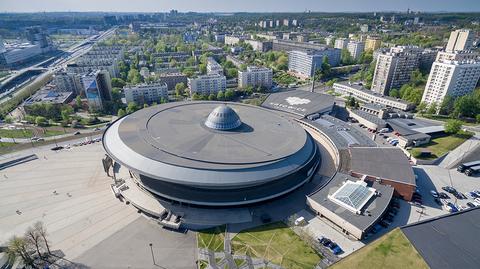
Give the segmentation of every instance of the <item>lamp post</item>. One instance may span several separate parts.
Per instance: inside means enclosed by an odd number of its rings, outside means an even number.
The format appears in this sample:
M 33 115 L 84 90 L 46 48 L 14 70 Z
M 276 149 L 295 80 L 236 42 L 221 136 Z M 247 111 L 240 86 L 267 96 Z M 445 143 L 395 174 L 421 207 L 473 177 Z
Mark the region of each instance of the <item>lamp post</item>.
M 149 243 L 150 249 L 151 249 L 151 253 L 152 257 L 153 265 L 157 265 L 156 264 L 153 251 L 153 244 L 151 243 Z

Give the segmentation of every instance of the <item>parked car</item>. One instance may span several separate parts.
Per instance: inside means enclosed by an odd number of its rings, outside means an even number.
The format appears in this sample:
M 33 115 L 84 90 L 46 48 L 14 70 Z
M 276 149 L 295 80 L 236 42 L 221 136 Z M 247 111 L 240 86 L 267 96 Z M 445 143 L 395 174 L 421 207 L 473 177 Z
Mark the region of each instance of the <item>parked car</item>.
M 439 198 L 434 198 L 434 201 L 437 205 L 442 206 L 443 206 L 443 204 Z
M 476 206 L 474 203 L 470 202 L 469 201 L 466 205 L 471 208 L 477 207 Z
M 445 186 L 441 188 L 443 189 L 443 190 L 449 193 L 454 194 L 456 191 L 457 193 L 456 189 L 450 186 Z
M 74 133 L 74 135 L 78 135 L 82 134 L 78 131 Z
M 458 209 L 453 203 L 449 202 L 444 205 L 444 206 L 447 211 L 454 213 L 454 212 L 458 212 Z
M 473 191 L 469 192 L 466 194 L 471 197 L 469 198 L 476 199 L 474 198 L 479 198 L 480 196 L 476 193 Z
M 439 196 L 438 192 L 434 190 L 431 190 L 430 193 L 434 198 L 438 198 Z
M 439 198 L 444 199 L 450 199 L 450 197 L 444 192 L 440 192 L 438 193 L 439 197 Z
M 458 199 L 466 199 L 467 197 L 463 194 L 460 192 L 454 192 L 453 195 Z

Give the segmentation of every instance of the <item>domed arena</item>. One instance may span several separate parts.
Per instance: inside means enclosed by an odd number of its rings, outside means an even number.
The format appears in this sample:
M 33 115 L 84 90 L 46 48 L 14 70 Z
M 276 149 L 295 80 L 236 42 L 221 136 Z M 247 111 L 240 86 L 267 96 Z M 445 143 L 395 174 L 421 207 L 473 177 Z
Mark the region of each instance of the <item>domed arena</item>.
M 287 194 L 301 186 L 311 178 L 320 163 L 320 155 L 315 141 L 298 123 L 278 112 L 260 107 L 237 103 L 203 102 L 181 102 L 169 103 L 143 109 L 119 119 L 104 132 L 103 143 L 106 152 L 112 159 L 128 169 L 138 185 L 158 198 L 193 205 L 214 207 L 237 206 L 261 202 Z

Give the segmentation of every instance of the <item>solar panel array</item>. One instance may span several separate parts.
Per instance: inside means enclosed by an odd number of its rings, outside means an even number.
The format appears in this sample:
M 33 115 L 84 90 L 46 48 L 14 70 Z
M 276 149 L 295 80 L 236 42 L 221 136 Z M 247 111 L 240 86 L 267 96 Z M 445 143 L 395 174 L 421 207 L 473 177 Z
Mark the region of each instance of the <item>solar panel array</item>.
M 349 183 L 345 185 L 340 191 L 335 194 L 334 198 L 356 209 L 356 210 L 360 210 L 360 208 L 370 197 L 373 192 L 370 188 L 362 185 Z

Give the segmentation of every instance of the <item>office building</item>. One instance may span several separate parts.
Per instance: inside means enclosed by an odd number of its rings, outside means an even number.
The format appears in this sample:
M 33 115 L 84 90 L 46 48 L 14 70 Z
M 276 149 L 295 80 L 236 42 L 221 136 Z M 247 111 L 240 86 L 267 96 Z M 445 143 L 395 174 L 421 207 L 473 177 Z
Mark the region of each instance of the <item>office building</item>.
M 268 89 L 272 87 L 272 81 L 273 73 L 272 69 L 267 68 L 263 67 L 248 66 L 245 71 L 238 71 L 238 86 L 241 88 L 245 88 L 249 86 L 256 87 L 260 86 L 265 87 Z
M 467 50 L 471 49 L 473 45 L 474 33 L 471 31 L 467 29 L 459 29 L 461 30 L 456 30 L 451 32 L 450 37 L 445 50 L 447 52 L 451 52 Z
M 223 74 L 223 68 L 214 58 L 210 57 L 208 57 L 207 60 L 207 74 Z
M 85 93 L 88 103 L 90 109 L 97 110 L 103 110 L 107 101 L 112 101 L 112 92 L 111 79 L 109 73 L 105 70 L 97 70 L 99 71 L 92 72 L 82 76 L 82 81 L 84 88 Z
M 422 98 L 422 102 L 429 104 L 433 104 L 440 105 L 445 97 L 446 96 L 459 97 L 471 93 L 475 89 L 480 77 L 480 61 L 476 60 L 450 61 L 452 60 L 443 60 L 439 61 L 435 61 L 432 66 Z
M 340 38 L 336 39 L 334 44 L 334 48 L 340 49 L 341 50 L 346 49 L 349 42 L 349 39 L 345 38 Z M 329 44 L 328 42 L 327 44 Z
M 289 19 L 284 19 L 283 22 L 283 26 L 289 27 L 289 21 L 290 23 Z
M 422 51 L 419 47 L 413 46 L 398 46 L 390 49 L 389 52 L 379 55 L 377 59 L 374 76 L 371 89 L 374 91 L 384 95 L 389 95 L 390 89 L 400 89 L 401 86 L 409 82 L 411 77 L 411 73 L 417 68 L 419 67 L 419 61 Z
M 335 38 L 334 37 L 330 35 L 330 36 L 325 37 L 325 43 L 327 46 L 334 45 L 335 43 L 332 44 L 332 41 L 335 41 Z
M 302 78 L 309 78 L 313 76 L 316 69 L 321 69 L 322 62 L 324 57 L 328 57 L 328 61 L 331 66 L 335 66 L 339 65 L 341 52 L 339 49 L 334 49 L 328 48 L 323 50 L 299 51 L 289 51 L 288 54 L 289 59 L 288 63 L 289 71 L 294 73 Z
M 381 47 L 381 38 L 376 36 L 368 36 L 365 42 L 365 50 L 369 50 L 374 51 L 379 48 Z
M 131 86 L 124 87 L 125 98 L 127 103 L 133 102 L 139 105 L 147 104 L 151 104 L 155 102 L 160 103 L 162 99 L 168 100 L 168 88 L 166 82 L 156 82 L 152 83 L 147 83 Z
M 347 44 L 347 48 L 351 55 L 353 59 L 358 60 L 365 49 L 365 42 L 357 41 L 351 41 Z
M 309 50 L 323 50 L 328 49 L 328 46 L 327 46 L 323 44 L 316 44 L 304 42 L 300 42 L 282 39 L 275 39 L 277 40 L 272 40 L 273 43 L 272 48 L 274 51 L 283 51 L 302 50 L 302 51 Z
M 211 74 L 209 75 L 203 75 L 196 78 L 188 78 L 188 87 L 192 96 L 195 93 L 203 95 L 216 94 L 220 91 L 225 91 L 226 87 L 226 78 L 224 75 L 216 74 Z
M 298 25 L 298 20 L 297 19 L 293 19 L 292 22 L 292 26 L 293 26 L 297 27 Z

